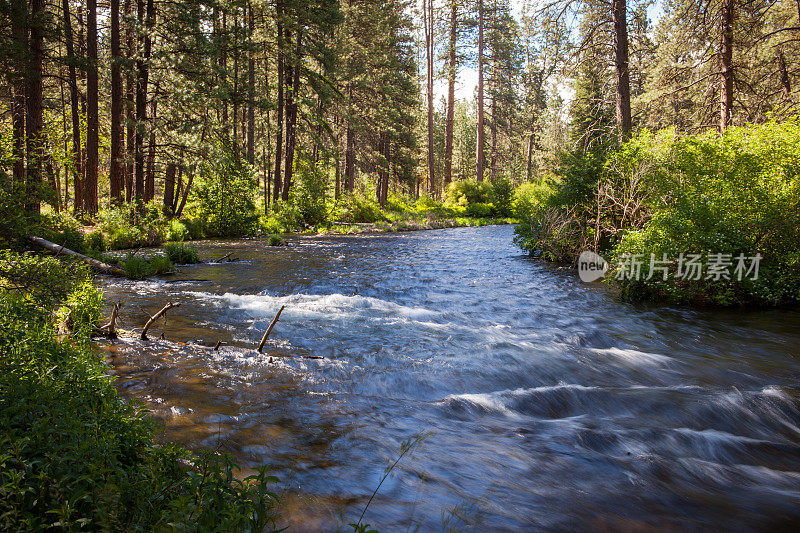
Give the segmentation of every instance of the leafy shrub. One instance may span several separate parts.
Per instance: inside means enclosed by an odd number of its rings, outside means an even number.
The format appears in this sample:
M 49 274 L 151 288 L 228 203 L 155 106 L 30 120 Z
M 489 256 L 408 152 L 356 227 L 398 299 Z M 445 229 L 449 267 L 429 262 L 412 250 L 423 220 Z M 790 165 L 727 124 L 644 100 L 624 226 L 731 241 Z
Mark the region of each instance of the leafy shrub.
M 503 217 L 510 216 L 512 211 L 512 204 L 514 188 L 508 179 L 497 179 L 492 185 L 491 203 L 492 203 L 495 209 L 495 215 Z
M 351 223 L 373 223 L 387 220 L 378 203 L 372 200 L 364 198 L 354 194 L 349 194 L 343 196 L 338 200 L 333 213 L 332 218 L 337 221 Z
M 98 252 L 102 252 L 106 250 L 105 241 L 102 231 L 94 231 L 84 236 L 84 242 L 85 248 L 87 252 L 92 251 Z
M 280 246 L 285 244 L 285 240 L 284 239 L 277 235 L 270 235 L 267 241 L 267 245 L 270 246 Z
M 313 166 L 308 160 L 302 158 L 296 167 L 296 178 L 298 182 L 291 190 L 291 202 L 295 205 L 304 224 L 311 226 L 321 225 L 327 221 L 328 216 L 325 199 L 327 192 L 327 176 L 322 168 Z
M 68 314 L 71 322 L 73 331 L 80 335 L 88 337 L 100 320 L 101 308 L 103 300 L 103 293 L 96 287 L 90 279 L 87 279 L 72 290 L 68 296 L 63 307 L 59 310 L 58 315 L 61 320 L 65 320 Z
M 495 211 L 495 207 L 490 203 L 474 203 L 468 205 L 465 210 L 465 214 L 470 217 L 483 218 L 491 217 Z
M 171 262 L 169 257 L 160 255 L 154 255 L 149 261 L 150 269 L 153 274 L 162 274 L 167 273 L 173 270 L 173 266 Z
M 126 276 L 132 279 L 143 279 L 152 274 L 149 262 L 143 257 L 130 254 L 119 264 L 126 274 Z
M 188 244 L 173 242 L 164 245 L 163 249 L 166 255 L 172 263 L 181 264 L 192 264 L 200 262 L 199 255 L 196 249 Z
M 164 240 L 170 242 L 168 241 L 178 242 L 187 240 L 190 236 L 189 230 L 185 224 L 178 220 L 173 219 L 167 221 L 163 228 L 161 234 Z
M 226 237 L 248 235 L 254 233 L 258 219 L 253 198 L 256 182 L 251 168 L 227 142 L 221 142 L 216 144 L 211 154 L 204 160 L 196 180 L 197 185 L 194 190 L 196 202 L 193 214 L 196 221 L 203 221 L 205 236 Z
M 7 290 L 27 295 L 31 301 L 46 309 L 55 308 L 57 302 L 65 301 L 68 295 L 84 283 L 89 277 L 88 268 L 82 263 L 66 259 L 61 260 L 50 256 L 41 256 L 31 253 L 17 253 L 7 250 L 0 250 L 0 285 Z
M 709 133 L 666 140 L 646 133 L 633 141 L 646 144 L 638 156 L 656 162 L 647 178 L 650 191 L 649 201 L 652 217 L 646 226 L 625 235 L 613 251 L 614 261 L 620 260 L 624 254 L 642 254 L 642 279 L 617 281 L 626 297 L 705 304 L 724 305 L 748 304 L 773 305 L 800 301 L 800 139 L 800 120 L 785 123 L 772 123 L 742 128 L 729 128 L 723 136 Z M 751 256 L 762 255 L 758 279 L 704 279 L 692 281 L 678 279 L 674 276 L 676 264 L 666 282 L 660 274 L 644 280 L 650 273 L 650 253 L 659 258 L 676 259 L 680 253 L 701 254 L 706 260 L 709 253 Z
M 445 192 L 444 203 L 449 206 L 466 208 L 469 204 L 482 203 L 491 203 L 491 184 L 484 182 L 479 183 L 475 180 L 460 180 L 451 183 Z
M 511 207 L 511 211 L 514 216 L 520 219 L 526 219 L 534 216 L 547 206 L 549 198 L 553 193 L 553 189 L 549 184 L 549 180 L 544 179 L 537 183 L 524 183 L 515 189 L 512 198 Z

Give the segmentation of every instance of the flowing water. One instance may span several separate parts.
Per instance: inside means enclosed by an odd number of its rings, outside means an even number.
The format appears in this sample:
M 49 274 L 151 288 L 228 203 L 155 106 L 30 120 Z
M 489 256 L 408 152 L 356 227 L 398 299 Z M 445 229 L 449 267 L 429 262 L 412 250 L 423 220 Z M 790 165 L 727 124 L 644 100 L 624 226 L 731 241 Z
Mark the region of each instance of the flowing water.
M 124 300 L 121 327 L 138 327 L 169 299 L 183 304 L 157 325 L 166 331 L 166 341 L 121 340 L 108 348 L 123 394 L 142 399 L 165 424 L 167 438 L 193 446 L 221 447 L 249 466 L 270 463 L 284 481 L 286 524 L 294 531 L 334 531 L 357 519 L 388 464 L 398 457 L 402 443 L 421 431 L 431 433 L 384 482 L 363 519 L 385 531 L 437 531 L 452 525 L 465 530 L 731 529 L 759 530 L 800 525 L 800 313 L 793 311 L 699 311 L 618 303 L 600 284 L 581 284 L 574 271 L 553 268 L 524 257 L 512 243 L 512 227 L 498 226 L 375 236 L 297 238 L 288 247 L 268 247 L 263 240 L 200 243 L 201 257 L 212 258 L 233 251 L 239 262 L 182 267 L 179 273 L 160 281 L 104 282 L 109 301 Z M 261 356 L 253 349 L 281 305 L 286 307 Z M 225 343 L 219 351 L 209 349 L 218 339 Z

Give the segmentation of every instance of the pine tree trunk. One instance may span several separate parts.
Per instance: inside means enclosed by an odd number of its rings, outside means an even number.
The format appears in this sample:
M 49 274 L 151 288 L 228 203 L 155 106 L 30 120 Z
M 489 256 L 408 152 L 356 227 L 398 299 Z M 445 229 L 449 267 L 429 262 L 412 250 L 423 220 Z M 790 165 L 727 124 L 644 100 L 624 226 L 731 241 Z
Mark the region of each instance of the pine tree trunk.
M 428 152 L 427 157 L 429 193 L 433 196 L 437 196 L 437 190 L 435 180 L 435 169 L 433 119 L 433 58 L 433 35 L 432 4 L 433 0 L 423 0 L 423 17 L 425 36 L 427 71 L 427 136 Z
M 478 0 L 478 27 L 479 31 L 478 38 L 478 108 L 476 144 L 476 178 L 478 182 L 482 182 L 484 178 L 484 162 L 483 153 L 484 137 L 483 133 L 484 127 L 484 85 L 483 60 L 484 38 L 484 25 L 483 0 Z
M 532 176 L 532 171 L 533 153 L 535 142 L 535 134 L 531 132 L 528 136 L 528 141 L 526 161 L 526 180 L 531 182 Z
M 720 50 L 721 66 L 720 103 L 720 131 L 723 132 L 731 124 L 732 116 L 734 81 L 733 52 L 733 24 L 734 0 L 722 0 L 721 39 L 721 46 Z
M 30 13 L 31 19 L 29 40 L 30 66 L 27 76 L 26 113 L 27 188 L 26 209 L 31 212 L 39 213 L 40 209 L 39 194 L 38 188 L 42 181 L 42 168 L 44 152 L 43 128 L 42 91 L 42 63 L 44 54 L 43 45 L 43 19 L 45 4 L 44 0 L 30 0 Z
M 126 69 L 126 89 L 124 105 L 125 105 L 126 123 L 125 140 L 126 141 L 124 175 L 125 199 L 128 204 L 133 200 L 134 192 L 134 165 L 135 143 L 135 93 L 136 79 L 133 69 L 128 65 Z M 132 18 L 133 0 L 123 0 L 123 11 L 126 19 L 126 51 L 127 59 L 131 60 L 136 54 Z
M 278 81 L 277 94 L 276 127 L 275 166 L 273 188 L 273 202 L 276 204 L 280 197 L 281 187 L 281 172 L 283 141 L 284 96 L 284 65 L 283 20 L 282 3 L 278 1 L 276 7 L 277 45 L 277 65 L 276 69 Z
M 151 126 L 148 147 L 148 152 L 147 167 L 145 183 L 145 203 L 152 201 L 154 199 L 155 185 L 155 166 L 156 144 L 156 133 L 155 128 Z M 156 116 L 156 95 L 154 95 L 151 104 L 151 119 Z
M 13 165 L 13 180 L 16 185 L 22 185 L 25 180 L 25 139 L 26 117 L 26 77 L 27 65 L 24 57 L 20 57 L 17 61 L 15 76 L 14 80 L 12 102 L 12 117 L 13 139 L 12 145 Z M 21 50 L 27 50 L 28 46 L 27 39 L 27 3 L 20 0 L 12 5 L 16 8 L 12 20 L 13 26 L 12 30 L 14 46 Z
M 175 192 L 175 185 L 176 165 L 171 162 L 166 165 L 164 183 L 163 208 L 165 213 L 169 216 L 174 214 L 173 208 Z
M 119 10 L 120 6 L 119 0 L 110 0 L 111 38 L 111 108 L 110 167 L 109 172 L 110 192 L 111 204 L 121 204 L 123 195 L 124 181 L 122 168 L 123 160 L 123 126 L 122 122 L 123 108 L 123 94 L 121 70 L 121 56 Z
M 254 107 L 255 89 L 255 52 L 252 50 L 248 50 L 248 93 L 247 116 L 247 160 L 252 166 L 255 162 L 255 111 Z M 248 42 L 250 42 L 254 29 L 254 21 L 253 17 L 252 6 L 248 4 L 249 27 Z
M 98 210 L 98 197 L 99 133 L 98 70 L 97 41 L 97 7 L 96 0 L 87 0 L 87 115 L 86 120 L 87 124 L 86 141 L 86 169 L 83 196 L 85 211 L 90 214 L 95 214 Z
M 632 126 L 630 96 L 629 61 L 627 21 L 627 7 L 626 0 L 613 0 L 614 48 L 616 81 L 616 116 L 619 133 L 620 141 L 624 141 L 628 136 Z
M 297 130 L 296 126 L 298 110 L 298 101 L 301 53 L 301 49 L 302 31 L 298 30 L 296 38 L 296 48 L 295 53 L 292 85 L 290 96 L 287 100 L 287 138 L 285 172 L 282 195 L 282 201 L 288 201 L 289 197 L 289 191 L 292 183 L 294 158 L 296 145 Z M 287 69 L 287 75 L 291 70 Z
M 141 58 L 137 62 L 138 74 L 136 88 L 136 130 L 134 147 L 135 155 L 135 197 L 137 208 L 141 213 L 146 200 L 145 185 L 145 169 L 144 136 L 147 117 L 147 96 L 149 72 L 149 61 L 152 43 L 150 35 L 155 21 L 154 5 L 153 0 L 147 0 L 146 22 L 144 10 L 144 0 L 139 0 L 137 14 L 140 26 L 145 20 L 145 34 L 143 38 L 143 50 Z
M 445 147 L 445 162 L 444 187 L 446 188 L 452 180 L 452 165 L 453 141 L 455 88 L 456 74 L 456 55 L 457 33 L 457 0 L 451 0 L 450 26 L 449 43 L 448 72 L 448 95 L 446 116 Z

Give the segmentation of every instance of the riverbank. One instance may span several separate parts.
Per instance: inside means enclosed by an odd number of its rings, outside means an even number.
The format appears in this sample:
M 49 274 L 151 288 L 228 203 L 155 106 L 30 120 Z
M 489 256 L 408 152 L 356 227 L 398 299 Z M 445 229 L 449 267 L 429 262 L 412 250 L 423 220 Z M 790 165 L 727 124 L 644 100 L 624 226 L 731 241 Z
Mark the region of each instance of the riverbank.
M 275 526 L 277 496 L 270 487 L 277 481 L 264 467 L 245 479 L 235 479 L 236 463 L 214 449 L 193 454 L 178 445 L 157 443 L 158 430 L 134 397 L 126 401 L 118 395 L 104 358 L 90 340 L 101 318 L 102 294 L 82 265 L 53 258 L 3 251 L 0 258 L 0 446 L 4 450 L 0 457 L 0 530 L 25 531 L 55 528 L 61 530 L 196 530 L 261 531 Z

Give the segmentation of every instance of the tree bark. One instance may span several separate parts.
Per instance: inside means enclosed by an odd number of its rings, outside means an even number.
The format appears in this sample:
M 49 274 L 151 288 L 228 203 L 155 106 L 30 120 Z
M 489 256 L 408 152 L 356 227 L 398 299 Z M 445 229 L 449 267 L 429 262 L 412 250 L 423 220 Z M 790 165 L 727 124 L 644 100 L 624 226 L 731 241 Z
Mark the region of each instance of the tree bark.
M 432 6 L 433 0 L 423 0 L 423 19 L 425 36 L 427 75 L 427 136 L 428 152 L 427 156 L 428 176 L 429 193 L 433 196 L 437 196 L 437 191 L 435 179 L 435 171 L 434 166 L 435 162 L 434 145 L 433 118 L 433 69 L 434 65 L 433 36 L 433 11 Z
M 283 201 L 288 201 L 289 197 L 289 191 L 292 183 L 294 158 L 296 145 L 297 130 L 296 126 L 298 111 L 298 100 L 300 72 L 302 31 L 298 29 L 296 37 L 296 42 L 292 86 L 289 98 L 287 100 L 287 128 L 285 174 L 283 185 L 282 198 Z
M 722 0 L 721 35 L 721 41 L 720 56 L 721 60 L 720 101 L 720 132 L 724 132 L 727 127 L 731 124 L 732 116 L 734 81 L 733 52 L 733 30 L 734 0 Z
M 118 205 L 122 203 L 124 186 L 123 159 L 124 155 L 123 146 L 123 93 L 121 69 L 122 58 L 120 40 L 120 23 L 119 18 L 120 0 L 110 0 L 111 40 L 111 106 L 110 167 L 109 171 L 110 193 L 111 203 Z
M 280 199 L 281 187 L 281 172 L 283 141 L 284 96 L 284 74 L 283 31 L 283 19 L 282 4 L 279 0 L 276 5 L 277 49 L 277 80 L 278 84 L 277 91 L 276 132 L 275 157 L 275 167 L 273 189 L 273 202 L 276 203 Z
M 147 167 L 145 183 L 145 203 L 149 202 L 154 199 L 155 185 L 155 170 L 156 148 L 156 133 L 155 129 L 151 124 L 148 148 L 148 152 Z M 151 112 L 150 114 L 151 120 L 156 116 L 157 94 L 153 96 L 151 103 Z M 156 87 L 156 93 L 158 92 Z
M 72 256 L 79 259 L 97 271 L 107 274 L 121 276 L 125 276 L 125 273 L 120 269 L 76 252 L 66 248 L 62 245 L 59 245 L 36 236 L 28 236 L 29 240 L 43 248 L 48 250 L 58 255 L 63 254 Z
M 15 46 L 19 51 L 20 55 L 17 60 L 13 91 L 12 109 L 13 137 L 12 149 L 13 159 L 13 180 L 16 185 L 22 185 L 25 180 L 25 139 L 26 117 L 26 96 L 27 88 L 26 84 L 27 60 L 25 53 L 28 49 L 27 20 L 27 3 L 22 0 L 18 0 L 13 5 L 15 9 L 12 22 L 13 26 L 12 32 Z
M 164 184 L 163 204 L 164 212 L 169 216 L 174 214 L 173 206 L 174 204 L 176 167 L 174 163 L 171 162 L 166 165 Z
M 140 27 L 144 21 L 145 31 L 143 39 L 143 50 L 141 58 L 137 60 L 138 73 L 136 87 L 136 128 L 134 148 L 135 156 L 135 200 L 137 204 L 137 209 L 140 213 L 144 207 L 145 195 L 145 170 L 144 137 L 147 115 L 147 96 L 149 72 L 149 61 L 152 44 L 150 35 L 155 21 L 154 4 L 153 0 L 147 0 L 147 9 L 145 21 L 145 11 L 144 0 L 138 0 L 138 11 L 137 15 Z
M 27 76 L 26 113 L 27 188 L 26 209 L 31 212 L 39 213 L 40 209 L 39 194 L 38 188 L 42 181 L 42 167 L 44 155 L 42 96 L 42 63 L 44 54 L 43 45 L 43 18 L 45 7 L 45 0 L 30 0 L 30 31 L 29 40 L 30 66 Z
M 97 0 L 87 0 L 87 115 L 86 120 L 87 124 L 86 139 L 86 169 L 83 196 L 85 211 L 90 214 L 95 214 L 98 210 L 98 176 L 99 154 L 99 117 L 98 84 L 97 28 Z
M 255 53 L 251 48 L 248 52 L 248 93 L 247 116 L 247 160 L 252 166 L 255 162 L 255 111 L 254 107 L 255 89 Z M 254 28 L 254 20 L 252 6 L 248 3 L 248 18 L 249 32 L 248 41 L 250 44 Z
M 126 75 L 125 111 L 126 115 L 126 129 L 125 134 L 126 148 L 124 174 L 125 199 L 129 204 L 134 198 L 134 168 L 135 146 L 135 92 L 136 80 L 133 69 L 128 64 Z M 135 42 L 132 20 L 133 0 L 123 0 L 123 10 L 126 20 L 126 54 L 129 61 L 136 55 Z
M 484 136 L 483 132 L 484 128 L 484 79 L 483 66 L 484 32 L 484 25 L 483 0 L 478 0 L 478 90 L 478 108 L 476 144 L 476 180 L 481 183 L 484 179 L 484 161 L 483 154 Z
M 446 116 L 445 139 L 445 160 L 444 187 L 446 188 L 452 180 L 452 166 L 455 94 L 456 68 L 457 21 L 457 0 L 451 0 L 448 68 L 448 95 Z
M 613 0 L 613 5 L 614 47 L 616 82 L 616 118 L 620 142 L 626 140 L 629 135 L 632 126 L 630 96 L 629 59 L 627 21 L 627 5 L 626 0 Z

